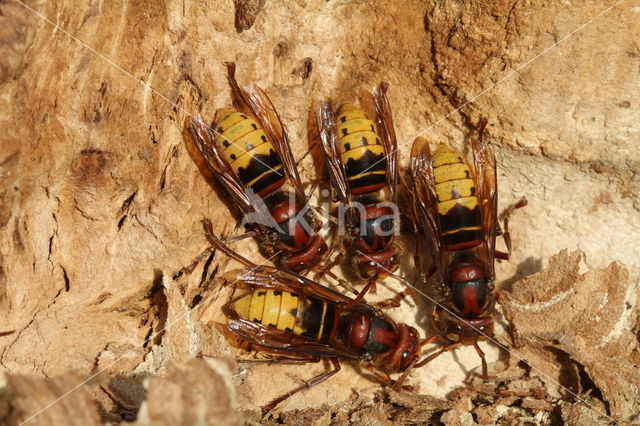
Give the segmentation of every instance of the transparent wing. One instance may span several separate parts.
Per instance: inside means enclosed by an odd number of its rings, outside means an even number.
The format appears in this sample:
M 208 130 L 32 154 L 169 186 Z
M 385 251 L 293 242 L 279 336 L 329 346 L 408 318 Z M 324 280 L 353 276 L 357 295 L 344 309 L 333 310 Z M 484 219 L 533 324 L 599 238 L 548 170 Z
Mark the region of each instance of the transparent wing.
M 471 140 L 473 163 L 478 191 L 477 195 L 481 206 L 483 221 L 483 225 L 485 237 L 481 253 L 484 262 L 489 269 L 488 273 L 492 280 L 495 276 L 494 265 L 496 239 L 497 225 L 496 227 L 497 209 L 497 176 L 496 161 L 494 152 L 484 141 L 482 136 L 487 123 L 483 118 L 478 125 L 479 136 Z
M 230 63 L 228 67 L 229 80 L 233 90 L 239 100 L 250 109 L 255 117 L 260 123 L 269 139 L 280 157 L 283 164 L 283 168 L 289 182 L 292 186 L 300 201 L 307 205 L 307 200 L 303 190 L 296 163 L 292 153 L 290 143 L 285 126 L 282 122 L 274 106 L 264 91 L 255 84 L 249 86 L 243 89 L 239 86 L 235 78 L 235 65 Z
M 395 203 L 397 199 L 397 184 L 398 180 L 397 163 L 397 140 L 393 123 L 393 119 L 390 104 L 386 95 L 388 84 L 383 82 L 373 90 L 372 94 L 376 116 L 378 130 L 385 148 L 387 168 L 387 183 L 390 193 L 391 201 Z
M 364 355 L 363 351 L 345 346 L 337 342 L 329 343 L 312 339 L 290 332 L 239 318 L 231 310 L 228 314 L 227 325 L 232 332 L 242 339 L 266 350 L 281 354 L 304 355 L 308 355 L 324 357 L 335 357 L 353 359 L 360 359 Z
M 228 162 L 224 158 L 217 142 L 217 137 L 214 133 L 212 128 L 203 121 L 200 117 L 196 117 L 191 121 L 189 129 L 193 140 L 197 148 L 205 160 L 208 167 L 217 179 L 223 184 L 245 216 L 254 215 L 258 215 L 255 221 L 256 224 L 267 224 L 274 219 L 265 211 L 266 207 L 256 194 L 252 194 L 248 193 Z
M 349 190 L 345 171 L 338 146 L 337 135 L 334 111 L 331 103 L 327 101 L 321 103 L 317 113 L 317 119 L 320 139 L 323 150 L 325 161 L 332 185 L 337 194 L 339 201 L 345 204 L 350 203 Z
M 445 282 L 444 277 L 446 259 L 439 230 L 437 218 L 437 198 L 435 192 L 435 184 L 433 176 L 433 170 L 430 150 L 427 140 L 422 138 L 417 138 L 412 147 L 410 163 L 411 186 L 411 191 L 414 219 L 422 228 L 426 235 L 437 271 L 440 283 Z

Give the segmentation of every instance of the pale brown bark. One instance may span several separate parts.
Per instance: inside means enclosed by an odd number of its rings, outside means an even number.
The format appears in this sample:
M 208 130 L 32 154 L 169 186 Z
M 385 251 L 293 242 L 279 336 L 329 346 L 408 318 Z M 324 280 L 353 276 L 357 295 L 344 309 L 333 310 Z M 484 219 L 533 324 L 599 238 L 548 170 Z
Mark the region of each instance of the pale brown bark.
M 615 2 L 511 2 L 327 1 L 105 2 L 80 5 L 71 1 L 26 2 L 30 10 L 11 0 L 0 3 L 0 331 L 16 331 L 0 339 L 0 364 L 7 376 L 0 414 L 8 423 L 28 418 L 96 372 L 101 373 L 33 421 L 87 424 L 118 420 L 149 423 L 240 422 L 239 410 L 259 421 L 255 409 L 326 367 L 271 366 L 235 369 L 232 362 L 193 360 L 202 353 L 224 360 L 253 356 L 229 345 L 217 324 L 223 321 L 219 308 L 229 294 L 207 279 L 233 267 L 221 254 L 177 281 L 171 277 L 207 246 L 199 221 L 209 216 L 219 234 L 240 233 L 228 195 L 211 180 L 189 141 L 185 126 L 194 114 L 210 120 L 215 109 L 232 105 L 224 62 L 236 62 L 240 83 L 257 83 L 269 94 L 287 125 L 305 183 L 319 174 L 312 120 L 314 102 L 325 97 L 367 105 L 370 87 L 387 80 L 399 138 L 401 170 L 407 165 L 411 141 L 417 134 L 461 148 L 481 116 L 489 118 L 488 137 L 498 154 L 501 209 L 525 195 L 530 205 L 514 214 L 510 225 L 514 248 L 512 261 L 498 264 L 498 283 L 513 291 L 512 308 L 526 346 L 514 352 L 541 370 L 522 368 L 516 357 L 484 344 L 491 371 L 507 383 L 501 388 L 475 379 L 466 388 L 462 379 L 481 365 L 472 347 L 442 357 L 409 377 L 420 395 L 397 394 L 380 388 L 369 376 L 348 366 L 328 382 L 293 397 L 279 408 L 282 421 L 295 422 L 294 414 L 326 424 L 333 422 L 442 421 L 449 424 L 516 422 L 533 416 L 538 423 L 604 421 L 594 409 L 626 421 L 638 413 L 637 287 L 639 272 L 640 151 L 638 147 L 640 30 L 636 3 L 624 0 L 592 22 L 587 23 Z M 397 320 L 416 324 L 422 335 L 431 331 L 429 302 L 412 300 L 390 313 Z M 254 241 L 246 240 L 233 247 L 257 262 L 263 262 Z M 377 298 L 392 297 L 399 288 L 392 280 L 381 287 Z M 413 276 L 409 242 L 402 274 Z M 556 381 L 587 400 L 592 407 L 579 404 Z M 559 255 L 543 270 L 548 258 L 566 248 L 572 252 Z

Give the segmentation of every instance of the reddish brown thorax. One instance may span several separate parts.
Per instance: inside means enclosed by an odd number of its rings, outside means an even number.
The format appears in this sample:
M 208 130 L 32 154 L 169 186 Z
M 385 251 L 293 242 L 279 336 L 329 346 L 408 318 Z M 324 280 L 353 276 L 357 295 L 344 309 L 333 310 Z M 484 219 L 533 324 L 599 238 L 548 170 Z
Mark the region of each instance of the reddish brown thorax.
M 479 301 L 480 298 L 476 287 L 466 286 L 462 288 L 462 299 L 464 302 L 463 308 L 461 311 L 462 315 L 467 315 L 479 313 L 481 308 Z
M 459 314 L 466 318 L 472 318 L 481 314 L 485 307 L 490 293 L 489 283 L 487 282 L 484 268 L 482 264 L 479 260 L 472 258 L 452 263 L 449 269 L 449 283 L 451 294 L 451 299 L 455 308 Z
M 393 241 L 394 237 L 393 229 L 394 225 L 393 218 L 394 212 L 387 204 L 381 204 L 376 203 L 372 204 L 366 204 L 364 212 L 364 217 L 359 218 L 360 222 L 365 224 L 365 228 L 356 242 L 358 249 L 364 252 L 374 252 L 383 250 L 390 246 Z
M 351 347 L 361 349 L 373 355 L 378 355 L 378 361 L 382 367 L 395 371 L 402 371 L 417 358 L 420 347 L 418 331 L 402 323 L 396 327 L 393 322 L 381 316 L 371 317 L 361 313 L 355 313 L 350 316 L 345 333 L 345 343 Z
M 373 330 L 371 338 L 374 342 L 384 345 L 388 347 L 395 347 L 397 342 L 398 338 L 396 331 L 392 331 L 386 330 L 379 328 Z
M 288 193 L 275 194 L 269 211 L 277 226 L 276 230 L 280 247 L 285 252 L 282 261 L 284 268 L 294 272 L 300 272 L 312 269 L 320 263 L 328 248 L 323 238 L 309 229 L 310 223 L 305 224 L 302 222 L 308 220 L 307 216 L 299 214 L 306 206 Z
M 304 206 L 295 199 L 296 198 L 286 196 L 279 199 L 270 207 L 270 212 L 276 223 L 281 223 L 294 217 Z
M 296 216 L 305 206 L 300 203 L 296 200 L 292 202 L 289 197 L 285 197 L 279 200 L 270 208 L 270 212 L 274 220 L 278 225 L 281 236 L 281 240 L 293 250 L 300 250 L 306 247 L 311 237 L 307 232 L 300 222 L 296 220 Z
M 450 282 L 460 282 L 460 283 L 478 280 L 484 278 L 484 269 L 482 265 L 479 261 L 462 261 L 451 264 L 449 268 L 449 278 Z
M 369 317 L 361 313 L 354 313 L 350 318 L 346 334 L 346 343 L 352 347 L 360 349 L 363 348 L 367 341 L 369 335 L 370 325 L 370 321 Z

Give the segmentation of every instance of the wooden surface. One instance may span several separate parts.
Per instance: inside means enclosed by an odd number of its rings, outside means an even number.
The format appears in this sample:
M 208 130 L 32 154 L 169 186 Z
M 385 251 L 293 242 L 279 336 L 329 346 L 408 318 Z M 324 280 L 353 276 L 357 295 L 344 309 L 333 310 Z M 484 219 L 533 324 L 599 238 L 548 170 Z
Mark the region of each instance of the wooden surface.
M 219 234 L 238 234 L 231 200 L 203 169 L 185 130 L 190 118 L 199 113 L 209 121 L 217 108 L 232 105 L 224 62 L 236 62 L 240 84 L 257 83 L 268 93 L 288 127 L 303 181 L 320 177 L 313 122 L 313 104 L 323 98 L 367 104 L 370 88 L 387 80 L 400 146 L 400 165 L 403 172 L 413 138 L 419 135 L 460 148 L 482 115 L 489 120 L 488 137 L 499 158 L 500 209 L 526 195 L 530 205 L 514 214 L 510 225 L 514 248 L 512 260 L 497 265 L 498 283 L 513 291 L 516 322 L 528 344 L 511 356 L 494 345 L 483 344 L 492 372 L 504 382 L 463 384 L 481 365 L 472 347 L 441 357 L 409 377 L 417 394 L 395 394 L 349 365 L 329 382 L 289 399 L 274 415 L 289 424 L 307 418 L 325 424 L 342 421 L 383 423 L 416 419 L 458 424 L 505 421 L 599 423 L 598 410 L 620 420 L 632 420 L 638 411 L 637 287 L 639 274 L 640 195 L 638 134 L 640 74 L 640 10 L 634 1 L 560 2 L 515 2 L 326 1 L 106 2 L 30 1 L 24 6 L 12 0 L 0 2 L 0 330 L 16 330 L 0 340 L 0 366 L 5 375 L 0 414 L 7 423 L 32 418 L 37 423 L 131 421 L 143 424 L 237 422 L 243 414 L 260 421 L 256 409 L 325 366 L 234 367 L 231 358 L 253 356 L 229 345 L 221 333 L 219 308 L 228 295 L 211 276 L 234 267 L 221 254 L 177 281 L 172 276 L 207 246 L 199 221 L 208 216 Z M 422 335 L 430 331 L 430 303 L 422 297 L 389 312 L 395 319 L 417 325 Z M 233 247 L 259 263 L 265 261 L 248 239 Z M 413 277 L 411 246 L 407 241 L 402 274 Z M 377 299 L 395 294 L 401 287 L 391 281 L 381 286 Z M 77 390 L 44 412 L 39 411 L 80 384 Z M 193 359 L 201 354 L 217 357 L 213 364 Z M 538 370 L 518 364 L 517 356 L 527 358 Z M 586 398 L 590 405 L 578 404 L 572 393 Z M 549 258 L 564 249 L 570 249 L 550 263 Z M 200 394 L 213 395 L 207 406 Z M 508 342 L 501 329 L 497 340 Z

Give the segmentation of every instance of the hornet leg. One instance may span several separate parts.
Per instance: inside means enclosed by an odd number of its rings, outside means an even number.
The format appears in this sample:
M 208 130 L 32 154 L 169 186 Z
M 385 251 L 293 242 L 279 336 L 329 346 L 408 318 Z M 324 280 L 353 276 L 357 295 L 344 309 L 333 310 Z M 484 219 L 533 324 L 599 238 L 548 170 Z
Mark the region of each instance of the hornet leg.
M 341 367 L 339 362 L 337 358 L 329 358 L 333 365 L 334 369 L 316 376 L 306 382 L 300 386 L 275 399 L 265 406 L 263 407 L 262 411 L 265 415 L 272 410 L 279 404 L 293 395 L 301 391 L 306 389 L 317 385 L 325 381 L 340 371 Z

